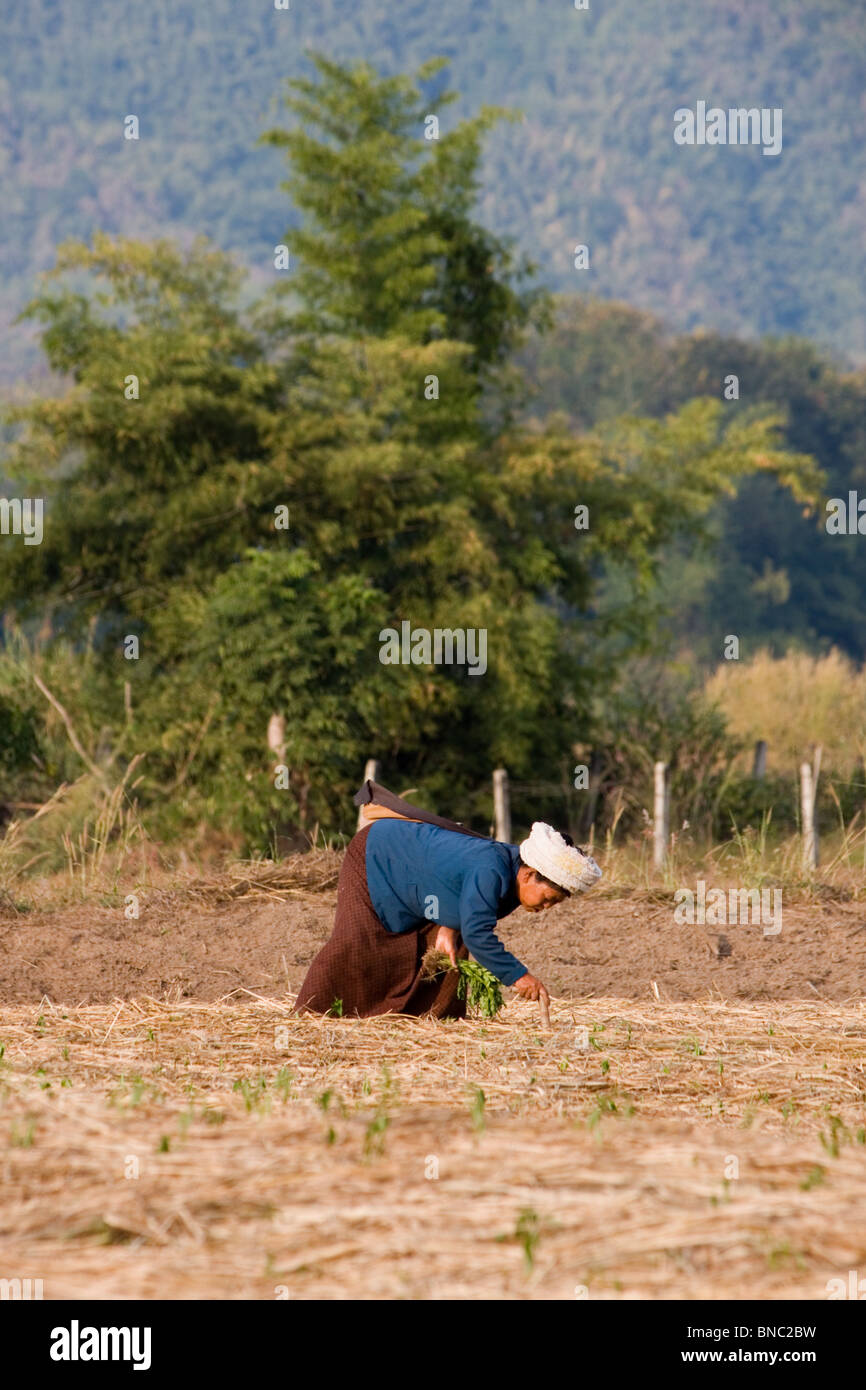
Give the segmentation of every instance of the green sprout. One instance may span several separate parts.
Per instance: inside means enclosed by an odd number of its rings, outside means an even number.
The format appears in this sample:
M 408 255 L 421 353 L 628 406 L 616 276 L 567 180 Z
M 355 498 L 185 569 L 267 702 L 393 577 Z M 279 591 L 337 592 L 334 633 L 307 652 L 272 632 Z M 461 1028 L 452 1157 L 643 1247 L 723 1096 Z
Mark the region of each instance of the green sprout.
M 485 1018 L 493 1018 L 502 1007 L 504 1002 L 500 983 L 494 975 L 476 962 L 460 959 L 456 966 L 459 977 L 457 985 L 457 997 L 466 1000 L 468 1009 L 477 1011 Z M 423 978 L 432 979 L 454 968 L 445 952 L 429 951 L 425 954 L 423 965 Z

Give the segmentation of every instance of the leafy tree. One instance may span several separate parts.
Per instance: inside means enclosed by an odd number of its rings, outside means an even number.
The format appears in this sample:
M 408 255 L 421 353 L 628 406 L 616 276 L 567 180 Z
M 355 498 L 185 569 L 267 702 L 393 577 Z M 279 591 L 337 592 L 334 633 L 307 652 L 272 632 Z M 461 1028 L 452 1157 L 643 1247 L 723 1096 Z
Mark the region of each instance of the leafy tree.
M 729 628 L 745 637 L 753 650 L 768 643 L 779 653 L 792 643 L 826 650 L 835 644 L 860 660 L 866 657 L 866 620 L 861 597 L 866 578 L 866 558 L 857 536 L 828 535 L 823 498 L 817 507 L 803 507 L 768 477 L 748 478 L 734 499 L 721 510 L 718 523 L 718 564 L 711 583 L 694 596 L 689 628 L 698 636 L 707 625 L 724 626 L 736 615 L 740 626 Z M 740 401 L 731 405 L 740 414 L 772 406 L 779 414 L 787 447 L 814 455 L 825 473 L 824 496 L 848 498 L 849 488 L 866 494 L 866 469 L 863 461 L 866 442 L 866 375 L 844 372 L 811 345 L 793 340 L 768 340 L 754 345 L 709 334 L 680 340 L 676 356 L 681 390 L 704 390 L 709 381 L 721 382 L 726 374 L 735 373 L 740 380 Z
M 239 277 L 225 256 L 199 243 L 185 254 L 166 243 L 144 244 L 96 236 L 92 249 L 75 243 L 60 248 L 55 274 L 89 272 L 96 285 L 92 295 L 48 287 L 28 306 L 27 315 L 43 323 L 43 344 L 51 367 L 72 379 L 65 393 L 34 400 L 8 413 L 24 430 L 9 452 L 9 474 L 29 481 L 47 497 L 52 515 L 42 545 L 8 550 L 0 575 L 0 602 L 13 603 L 22 615 L 52 613 L 57 626 L 79 635 L 93 619 L 99 621 L 102 646 L 113 644 L 133 625 L 146 623 L 173 585 L 210 581 L 273 524 L 273 502 L 260 483 L 269 447 L 267 425 L 280 398 L 280 377 L 254 333 L 242 324 L 235 301 Z
M 295 330 L 358 336 L 399 336 L 418 343 L 440 338 L 471 344 L 475 366 L 501 361 L 519 337 L 533 306 L 544 307 L 537 291 L 515 289 L 536 269 L 525 257 L 516 262 L 512 247 L 473 221 L 482 138 L 500 119 L 515 119 L 515 113 L 491 106 L 428 140 L 423 134 L 457 96 L 452 90 L 425 97 L 406 75 L 382 78 L 367 62 L 347 67 L 313 53 L 319 80 L 293 79 L 283 102 L 300 122 L 293 130 L 270 129 L 261 140 L 286 151 L 291 176 L 283 185 L 305 221 L 288 234 L 297 260 L 303 309 L 290 318 Z M 420 66 L 415 80 L 428 83 L 448 64 L 440 57 Z
M 823 494 L 846 499 L 850 488 L 866 493 L 864 454 L 866 423 L 866 378 L 862 372 L 849 372 L 808 343 L 792 339 L 749 342 L 703 331 L 674 337 L 658 321 L 627 306 L 570 297 L 557 300 L 554 327 L 546 336 L 534 335 L 520 353 L 520 362 L 536 383 L 536 398 L 528 409 L 535 418 L 559 410 L 575 429 L 589 429 L 629 411 L 661 417 L 700 395 L 721 399 L 723 380 L 732 373 L 739 378 L 740 400 L 724 402 L 725 413 L 741 418 L 769 412 L 777 416 L 785 447 L 814 456 L 824 473 Z M 824 505 L 805 505 L 769 473 L 745 476 L 734 496 L 715 507 L 706 524 L 710 547 L 699 554 L 687 537 L 668 551 L 660 568 L 659 608 L 666 609 L 671 642 L 685 644 L 704 661 L 718 660 L 721 633 L 736 631 L 751 650 L 768 643 L 778 653 L 792 643 L 824 649 L 834 644 L 861 660 L 866 654 L 866 622 L 860 597 L 866 578 L 866 556 L 856 536 L 827 535 Z

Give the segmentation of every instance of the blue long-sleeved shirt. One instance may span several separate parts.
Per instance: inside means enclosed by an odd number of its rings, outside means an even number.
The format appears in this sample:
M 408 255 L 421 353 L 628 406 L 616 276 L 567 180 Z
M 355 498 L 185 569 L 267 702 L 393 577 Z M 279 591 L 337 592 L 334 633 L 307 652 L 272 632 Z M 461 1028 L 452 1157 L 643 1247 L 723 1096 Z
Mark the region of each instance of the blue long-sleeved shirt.
M 464 942 L 474 958 L 508 987 L 528 972 L 525 966 L 506 949 L 495 933 L 495 923 L 519 906 L 515 877 L 520 864 L 518 846 L 478 839 L 428 824 L 386 818 L 372 823 L 366 842 L 366 871 L 370 898 L 378 918 L 389 931 L 401 933 L 427 921 L 459 929 Z

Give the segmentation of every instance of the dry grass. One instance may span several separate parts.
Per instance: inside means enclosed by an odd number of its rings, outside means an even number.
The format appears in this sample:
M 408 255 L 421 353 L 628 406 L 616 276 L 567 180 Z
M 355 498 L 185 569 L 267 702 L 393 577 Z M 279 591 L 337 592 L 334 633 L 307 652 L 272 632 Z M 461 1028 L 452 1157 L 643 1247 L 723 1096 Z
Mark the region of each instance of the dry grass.
M 343 856 L 341 850 L 315 849 L 291 855 L 277 862 L 267 859 L 239 860 L 228 858 L 223 867 L 185 872 L 174 864 L 145 859 L 138 846 L 111 851 L 88 877 L 76 876 L 74 868 L 44 876 L 29 875 L 14 864 L 5 880 L 3 874 L 4 839 L 0 836 L 0 911 L 20 912 L 32 907 L 60 907 L 72 903 L 97 902 L 107 905 L 122 902 L 125 893 L 137 892 L 153 904 L 165 907 L 193 901 L 216 906 L 246 897 L 284 901 L 291 898 L 306 899 L 335 891 Z M 8 858 L 21 851 L 17 831 L 8 844 Z
M 787 902 L 861 901 L 866 893 L 866 828 L 853 827 L 822 838 L 822 863 L 814 873 L 803 868 L 800 838 L 791 835 L 775 845 L 762 842 L 760 835 L 746 831 L 739 838 L 709 847 L 687 844 L 676 837 L 663 870 L 653 868 L 650 838 L 589 846 L 603 868 L 604 878 L 591 896 L 673 903 L 674 890 L 703 878 L 709 887 L 783 887 Z M 313 849 L 281 859 L 228 860 L 224 866 L 185 874 L 174 865 L 144 864 L 141 855 L 120 851 L 99 867 L 103 876 L 80 874 L 71 892 L 72 870 L 40 877 L 28 874 L 26 861 L 3 875 L 4 848 L 10 861 L 20 850 L 17 823 L 7 831 L 8 845 L 0 836 L 0 911 L 19 912 L 31 907 L 48 908 L 89 901 L 115 906 L 127 892 L 138 892 L 154 905 L 165 907 L 192 902 L 218 906 L 241 898 L 318 900 L 335 891 L 344 852 L 336 849 Z
M 0 1129 L 4 1183 L 0 1277 L 43 1277 L 46 1297 L 542 1298 L 667 1298 L 826 1297 L 826 1281 L 866 1264 L 866 1235 L 862 1219 L 866 1173 L 866 1006 L 810 1004 L 637 1004 L 614 1000 L 553 1001 L 551 1032 L 539 1032 L 536 1007 L 512 1001 L 495 1021 L 438 1023 L 397 1017 L 360 1021 L 291 1017 L 290 1002 L 243 995 L 211 1005 L 144 1000 L 71 1010 L 47 1005 L 5 1009 L 0 1027 Z
M 589 844 L 605 874 L 592 896 L 671 897 L 676 888 L 692 885 L 702 877 L 709 887 L 782 887 L 787 902 L 862 901 L 866 892 L 866 827 L 858 826 L 857 818 L 848 825 L 822 836 L 820 864 L 815 870 L 804 864 L 802 842 L 798 835 L 790 835 L 774 840 L 749 827 L 733 838 L 710 846 L 691 843 L 686 835 L 674 831 L 665 867 L 658 869 L 653 866 L 651 833 L 615 843 L 609 835 L 604 845 Z
M 224 871 L 194 879 L 183 886 L 160 890 L 150 896 L 165 902 L 168 897 L 218 904 L 249 896 L 279 901 L 289 897 L 316 895 L 336 889 L 343 853 L 332 849 L 312 849 L 306 852 L 293 854 L 277 862 L 265 859 L 231 861 Z
M 762 738 L 768 742 L 768 767 L 781 772 L 793 772 L 816 743 L 823 745 L 825 769 L 848 770 L 861 763 L 866 749 L 866 669 L 856 666 L 836 648 L 821 657 L 794 650 L 779 658 L 762 649 L 748 661 L 721 662 L 704 687 L 708 698 L 719 703 L 731 732 L 750 744 L 740 761 L 744 769 L 750 764 L 753 743 Z
M 343 850 L 317 846 L 275 861 L 266 858 L 234 859 L 221 852 L 191 861 L 184 848 L 179 851 L 151 842 L 130 796 L 138 785 L 136 756 L 113 790 L 102 789 L 90 773 L 58 791 L 29 818 L 16 818 L 0 834 L 0 912 L 20 913 L 32 909 L 88 902 L 114 906 L 132 891 L 164 906 L 193 901 L 217 905 L 245 897 L 273 900 L 306 899 L 336 890 Z M 603 868 L 603 878 L 592 897 L 638 895 L 657 898 L 702 877 L 710 887 L 783 887 L 789 901 L 861 900 L 866 892 L 866 828 L 859 812 L 846 825 L 839 807 L 839 823 L 832 831 L 822 832 L 820 864 L 816 871 L 804 864 L 800 836 L 770 834 L 771 825 L 735 831 L 730 839 L 714 844 L 693 841 L 689 830 L 673 829 L 665 864 L 660 870 L 654 866 L 651 828 L 625 839 L 617 835 L 615 825 L 599 844 L 591 834 L 588 847 Z

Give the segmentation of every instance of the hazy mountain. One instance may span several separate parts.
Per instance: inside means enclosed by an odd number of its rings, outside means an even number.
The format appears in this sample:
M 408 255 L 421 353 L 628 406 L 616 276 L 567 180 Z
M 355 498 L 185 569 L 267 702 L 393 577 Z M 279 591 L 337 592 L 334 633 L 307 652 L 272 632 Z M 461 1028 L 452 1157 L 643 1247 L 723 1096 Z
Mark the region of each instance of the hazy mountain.
M 309 70 L 304 49 L 317 48 L 340 60 L 363 57 L 385 71 L 413 71 L 427 57 L 441 52 L 452 58 L 449 82 L 463 94 L 454 118 L 485 103 L 519 106 L 525 121 L 501 127 L 488 141 L 481 219 L 528 250 L 552 288 L 614 296 L 661 314 L 677 329 L 705 326 L 746 337 L 770 332 L 802 334 L 861 361 L 866 360 L 864 120 L 866 12 L 860 0 L 741 0 L 673 7 L 668 0 L 591 0 L 585 12 L 568 0 L 439 0 L 436 4 L 291 0 L 291 10 L 276 10 L 270 0 L 5 0 L 0 17 L 3 235 L 0 247 L 0 316 L 7 322 L 31 294 L 35 273 L 51 264 L 56 243 L 98 229 L 140 237 L 208 235 L 245 261 L 262 287 L 270 279 L 272 248 L 291 220 L 277 151 L 255 147 L 256 136 L 271 123 L 284 77 Z M 711 107 L 782 108 L 781 151 L 764 155 L 761 145 L 676 145 L 674 111 Z M 29 327 L 3 334 L 0 374 L 8 382 L 38 362 Z M 574 246 L 588 244 L 590 269 L 574 269 Z M 123 139 L 123 120 L 138 115 L 140 140 Z

